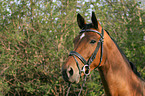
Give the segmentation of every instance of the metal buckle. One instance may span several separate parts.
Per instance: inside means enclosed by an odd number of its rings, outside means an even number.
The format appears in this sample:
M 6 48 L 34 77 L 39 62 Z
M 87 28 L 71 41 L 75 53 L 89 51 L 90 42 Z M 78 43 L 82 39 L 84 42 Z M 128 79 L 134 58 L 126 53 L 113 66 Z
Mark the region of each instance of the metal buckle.
M 84 72 L 85 75 L 89 75 L 90 73 L 90 66 L 88 65 L 84 65 L 82 70 L 80 71 Z

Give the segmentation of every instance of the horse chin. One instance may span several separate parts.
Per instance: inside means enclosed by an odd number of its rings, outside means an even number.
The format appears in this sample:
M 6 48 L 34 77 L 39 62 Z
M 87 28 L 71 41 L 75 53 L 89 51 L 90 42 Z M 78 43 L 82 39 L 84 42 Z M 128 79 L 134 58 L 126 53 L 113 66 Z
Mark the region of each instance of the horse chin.
M 76 81 L 75 83 L 79 83 L 80 79 L 80 76 Z
M 75 76 L 69 79 L 70 83 L 77 83 L 75 84 L 79 83 L 80 79 L 80 76 Z

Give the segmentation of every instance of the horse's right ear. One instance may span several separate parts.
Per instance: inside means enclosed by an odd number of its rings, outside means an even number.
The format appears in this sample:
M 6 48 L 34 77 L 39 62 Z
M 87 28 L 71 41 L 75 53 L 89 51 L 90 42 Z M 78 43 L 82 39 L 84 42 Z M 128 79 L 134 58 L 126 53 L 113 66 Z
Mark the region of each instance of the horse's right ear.
M 77 21 L 78 25 L 80 28 L 80 29 L 84 28 L 86 23 L 83 17 L 78 13 L 77 16 Z
M 98 20 L 96 19 L 95 12 L 92 12 L 92 18 L 91 18 L 93 26 L 97 29 L 98 29 Z

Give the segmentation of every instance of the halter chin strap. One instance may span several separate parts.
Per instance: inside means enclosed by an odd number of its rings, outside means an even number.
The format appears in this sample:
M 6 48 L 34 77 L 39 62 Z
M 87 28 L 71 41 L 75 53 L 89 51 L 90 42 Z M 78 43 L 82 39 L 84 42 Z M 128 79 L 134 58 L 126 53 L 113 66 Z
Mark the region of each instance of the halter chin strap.
M 94 32 L 100 35 L 100 37 L 99 42 L 98 42 L 95 50 L 91 56 L 88 60 L 87 62 L 80 54 L 75 51 L 71 51 L 69 55 L 69 56 L 73 56 L 76 62 L 77 66 L 79 70 L 79 74 L 81 75 L 81 72 L 84 72 L 85 75 L 89 75 L 90 73 L 90 66 L 93 61 L 96 57 L 96 55 L 100 47 L 101 47 L 101 51 L 100 52 L 101 56 L 100 57 L 100 61 L 97 67 L 96 67 L 97 69 L 100 65 L 102 60 L 103 50 L 103 46 L 104 32 L 103 27 L 102 29 L 102 33 L 99 33 L 98 31 L 90 29 L 81 30 L 80 33 L 89 32 Z M 84 65 L 81 71 L 81 69 L 80 69 L 78 61 L 77 61 L 76 57 L 78 57 Z

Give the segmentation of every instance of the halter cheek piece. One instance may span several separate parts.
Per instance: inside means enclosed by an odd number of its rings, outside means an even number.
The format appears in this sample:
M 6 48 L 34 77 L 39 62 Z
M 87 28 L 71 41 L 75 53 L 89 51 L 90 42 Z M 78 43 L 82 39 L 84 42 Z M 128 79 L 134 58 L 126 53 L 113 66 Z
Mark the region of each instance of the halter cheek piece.
M 90 29 L 81 30 L 80 33 L 89 32 L 93 32 L 99 34 L 100 36 L 99 42 L 98 42 L 95 50 L 91 56 L 88 60 L 87 62 L 80 54 L 75 51 L 71 51 L 69 55 L 69 56 L 73 56 L 76 62 L 77 66 L 79 70 L 79 71 L 80 76 L 82 71 L 86 77 L 88 75 L 90 74 L 90 66 L 93 61 L 96 57 L 96 55 L 100 47 L 101 47 L 101 51 L 100 52 L 101 56 L 100 57 L 100 61 L 97 67 L 96 67 L 97 69 L 100 65 L 102 60 L 103 50 L 103 46 L 104 32 L 103 28 L 102 27 L 102 31 L 100 34 L 98 31 Z M 81 71 L 81 68 L 80 70 L 79 64 L 76 58 L 77 56 L 84 65 Z

